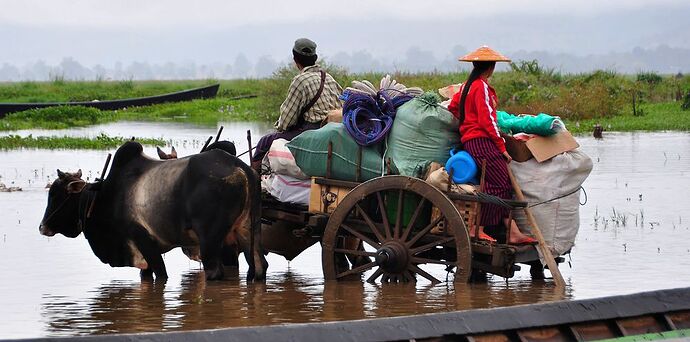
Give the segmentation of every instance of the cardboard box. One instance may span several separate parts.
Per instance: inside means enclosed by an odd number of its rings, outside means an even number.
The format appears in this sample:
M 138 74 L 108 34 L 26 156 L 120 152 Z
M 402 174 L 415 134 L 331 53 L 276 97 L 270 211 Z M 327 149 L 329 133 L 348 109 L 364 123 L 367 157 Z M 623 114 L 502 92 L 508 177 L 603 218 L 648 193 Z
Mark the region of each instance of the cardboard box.
M 536 136 L 525 143 L 527 147 L 532 153 L 534 157 L 538 162 L 542 162 L 551 158 L 561 153 L 573 150 L 580 146 L 569 131 L 561 131 L 549 137 Z
M 534 157 L 532 153 L 524 142 L 513 138 L 510 134 L 501 133 L 501 135 L 505 141 L 506 150 L 513 160 L 520 162 L 524 162 Z
M 517 140 L 508 135 L 504 136 L 506 143 L 506 149 L 513 159 L 518 162 L 523 162 L 528 160 L 533 157 L 539 162 L 547 160 L 561 153 L 570 151 L 580 146 L 569 131 L 561 131 L 553 135 L 548 137 L 540 136 L 536 136 L 526 142 Z

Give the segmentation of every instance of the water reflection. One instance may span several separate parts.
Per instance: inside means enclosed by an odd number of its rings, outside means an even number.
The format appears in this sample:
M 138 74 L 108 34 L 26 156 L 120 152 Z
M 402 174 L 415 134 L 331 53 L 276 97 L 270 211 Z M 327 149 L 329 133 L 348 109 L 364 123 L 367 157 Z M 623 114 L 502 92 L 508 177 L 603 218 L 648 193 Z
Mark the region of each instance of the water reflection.
M 548 283 L 527 281 L 468 284 L 417 287 L 413 284 L 394 284 L 372 285 L 361 282 L 327 283 L 290 271 L 273 275 L 265 284 L 245 284 L 236 271 L 224 281 L 206 282 L 203 272 L 194 271 L 183 274 L 179 286 L 166 283 L 112 281 L 89 291 L 85 298 L 77 301 L 60 296 L 44 296 L 41 311 L 47 325 L 46 330 L 51 336 L 185 330 L 273 324 L 348 320 L 375 317 L 384 317 L 525 304 L 565 299 L 570 298 L 570 294 L 556 291 Z
M 84 334 L 101 334 L 125 331 L 131 332 L 160 330 L 164 327 L 163 320 L 166 311 L 165 290 L 165 285 L 144 282 L 136 283 L 124 283 L 115 281 L 99 287 L 89 292 L 90 298 L 80 301 L 66 301 L 66 298 L 59 297 L 45 296 L 42 310 L 48 322 L 47 330 L 57 335 L 71 335 L 75 333 Z
M 568 284 L 565 294 L 555 292 L 550 282 L 532 282 L 526 269 L 509 281 L 492 276 L 486 283 L 463 285 L 449 283 L 430 286 L 421 281 L 415 286 L 402 284 L 371 285 L 359 282 L 324 284 L 321 269 L 321 251 L 318 244 L 304 251 L 289 264 L 281 257 L 269 254 L 268 278 L 265 284 L 247 284 L 244 279 L 246 264 L 223 282 L 206 282 L 198 264 L 190 261 L 176 249 L 164 255 L 170 278 L 165 285 L 139 282 L 137 270 L 129 268 L 111 268 L 102 264 L 93 254 L 85 239 L 48 238 L 38 235 L 37 226 L 46 205 L 45 179 L 57 168 L 99 173 L 108 151 L 64 151 L 28 150 L 0 151 L 0 175 L 4 183 L 24 187 L 24 192 L 0 193 L 0 332 L 3 338 L 181 330 L 287 323 L 345 320 L 516 305 L 564 299 L 581 299 L 687 286 L 690 282 L 690 249 L 687 243 L 690 232 L 690 217 L 686 216 L 690 199 L 684 191 L 690 188 L 690 133 L 617 134 L 609 133 L 600 141 L 585 137 L 578 138 L 582 150 L 593 158 L 594 170 L 585 183 L 589 202 L 580 209 L 580 230 L 572 255 L 572 269 L 567 262 L 560 268 Z M 215 128 L 181 127 L 170 125 L 137 123 L 106 126 L 110 133 L 156 131 L 170 139 L 215 135 Z M 244 136 L 247 127 L 226 128 L 227 136 Z M 193 153 L 197 147 L 183 146 L 179 154 Z M 444 278 L 445 272 L 434 275 Z M 152 148 L 146 153 L 156 155 Z

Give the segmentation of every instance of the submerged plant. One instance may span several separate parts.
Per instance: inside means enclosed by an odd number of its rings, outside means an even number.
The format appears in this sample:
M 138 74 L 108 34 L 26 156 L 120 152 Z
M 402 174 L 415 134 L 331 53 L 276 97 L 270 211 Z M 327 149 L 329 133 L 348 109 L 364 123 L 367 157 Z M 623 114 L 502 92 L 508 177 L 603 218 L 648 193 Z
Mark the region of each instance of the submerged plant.
M 129 139 L 121 137 L 112 137 L 102 133 L 94 138 L 82 137 L 70 137 L 66 136 L 60 137 L 46 137 L 42 136 L 36 137 L 29 135 L 24 137 L 17 135 L 11 135 L 0 137 L 0 149 L 38 148 L 43 149 L 108 149 L 117 147 Z M 164 146 L 166 142 L 162 139 L 142 138 L 136 140 L 145 145 L 153 145 Z

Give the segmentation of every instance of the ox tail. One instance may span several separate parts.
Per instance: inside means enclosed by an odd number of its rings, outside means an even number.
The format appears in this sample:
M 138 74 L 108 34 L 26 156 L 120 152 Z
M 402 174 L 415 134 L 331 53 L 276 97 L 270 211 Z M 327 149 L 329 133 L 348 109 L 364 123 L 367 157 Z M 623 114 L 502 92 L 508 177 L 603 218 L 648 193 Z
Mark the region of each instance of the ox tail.
M 261 241 L 261 189 L 260 176 L 252 169 L 243 163 L 242 168 L 247 175 L 248 183 L 248 192 L 250 207 L 250 218 L 251 230 L 250 239 L 251 251 L 248 262 L 250 264 L 248 280 L 264 280 L 268 265 L 263 252 L 263 247 Z

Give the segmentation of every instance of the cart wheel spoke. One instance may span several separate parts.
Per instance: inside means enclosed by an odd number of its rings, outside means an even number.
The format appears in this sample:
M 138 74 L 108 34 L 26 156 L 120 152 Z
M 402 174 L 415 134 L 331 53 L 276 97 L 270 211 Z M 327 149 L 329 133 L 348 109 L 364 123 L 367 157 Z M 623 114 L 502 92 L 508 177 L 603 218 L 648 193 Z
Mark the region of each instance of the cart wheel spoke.
M 397 239 L 400 235 L 400 228 L 402 224 L 402 220 L 404 197 L 404 191 L 403 189 L 399 189 L 397 208 L 396 216 L 396 220 L 394 234 L 394 238 L 396 238 Z
M 371 262 L 358 267 L 354 268 L 336 275 L 336 278 L 341 278 L 349 275 L 358 274 L 362 273 L 370 269 L 375 266 L 376 266 L 376 262 Z
M 390 239 L 391 235 L 390 234 L 390 225 L 388 220 L 387 213 L 383 199 L 381 195 L 381 192 L 376 192 L 377 200 L 379 208 L 383 222 L 386 236 L 387 239 Z
M 376 279 L 381 276 L 384 272 L 382 268 L 380 267 L 375 270 L 374 272 L 367 280 L 367 282 L 371 283 L 375 283 Z
M 422 237 L 425 235 L 443 219 L 443 218 L 444 217 L 440 216 L 437 218 L 430 224 L 420 231 L 409 241 L 405 243 L 407 247 L 411 247 L 415 243 Z
M 425 271 L 420 268 L 416 265 L 411 265 L 410 267 L 413 272 L 422 276 L 431 282 L 435 284 L 440 282 L 440 281 Z
M 357 256 L 375 257 L 376 253 L 375 252 L 371 252 L 359 250 L 355 250 L 339 248 L 335 248 L 333 252 L 339 253 Z
M 363 241 L 367 243 L 373 247 L 378 249 L 381 245 L 379 243 L 375 242 L 368 237 L 357 231 L 353 229 L 344 223 L 340 225 L 343 228 L 351 234 Z
M 373 221 L 360 206 L 361 205 L 357 204 L 355 206 L 357 210 L 364 219 L 367 224 L 380 242 L 384 241 L 386 240 L 379 230 L 378 229 Z M 386 232 L 387 236 L 390 233 Z
M 398 282 L 416 282 L 422 277 L 433 283 L 441 282 L 433 274 L 436 268 L 456 268 L 455 281 L 459 282 L 468 280 L 472 257 L 468 232 L 455 204 L 440 190 L 419 179 L 403 176 L 384 176 L 363 183 L 352 189 L 330 216 L 322 240 L 322 257 L 324 277 L 328 280 L 344 281 L 357 278 L 375 283 Z M 343 237 L 354 237 L 369 246 L 367 250 L 339 244 Z M 350 270 L 339 267 L 346 255 L 351 260 L 354 256 L 358 261 Z M 435 229 L 444 222 L 445 234 L 436 234 Z M 408 223 L 405 214 L 415 207 Z M 391 205 L 397 198 L 398 204 Z
M 400 238 L 403 241 L 405 241 L 409 235 L 409 234 L 414 226 L 421 210 L 424 206 L 426 203 L 426 198 L 422 198 L 419 202 L 405 230 Z
M 411 262 L 415 264 L 437 264 L 455 267 L 457 263 L 450 261 L 439 260 L 426 258 L 417 257 L 411 257 Z
M 442 238 L 424 245 L 417 247 L 411 250 L 411 254 L 414 255 L 428 250 L 437 246 L 439 246 L 454 240 L 456 238 L 453 236 L 448 237 Z

